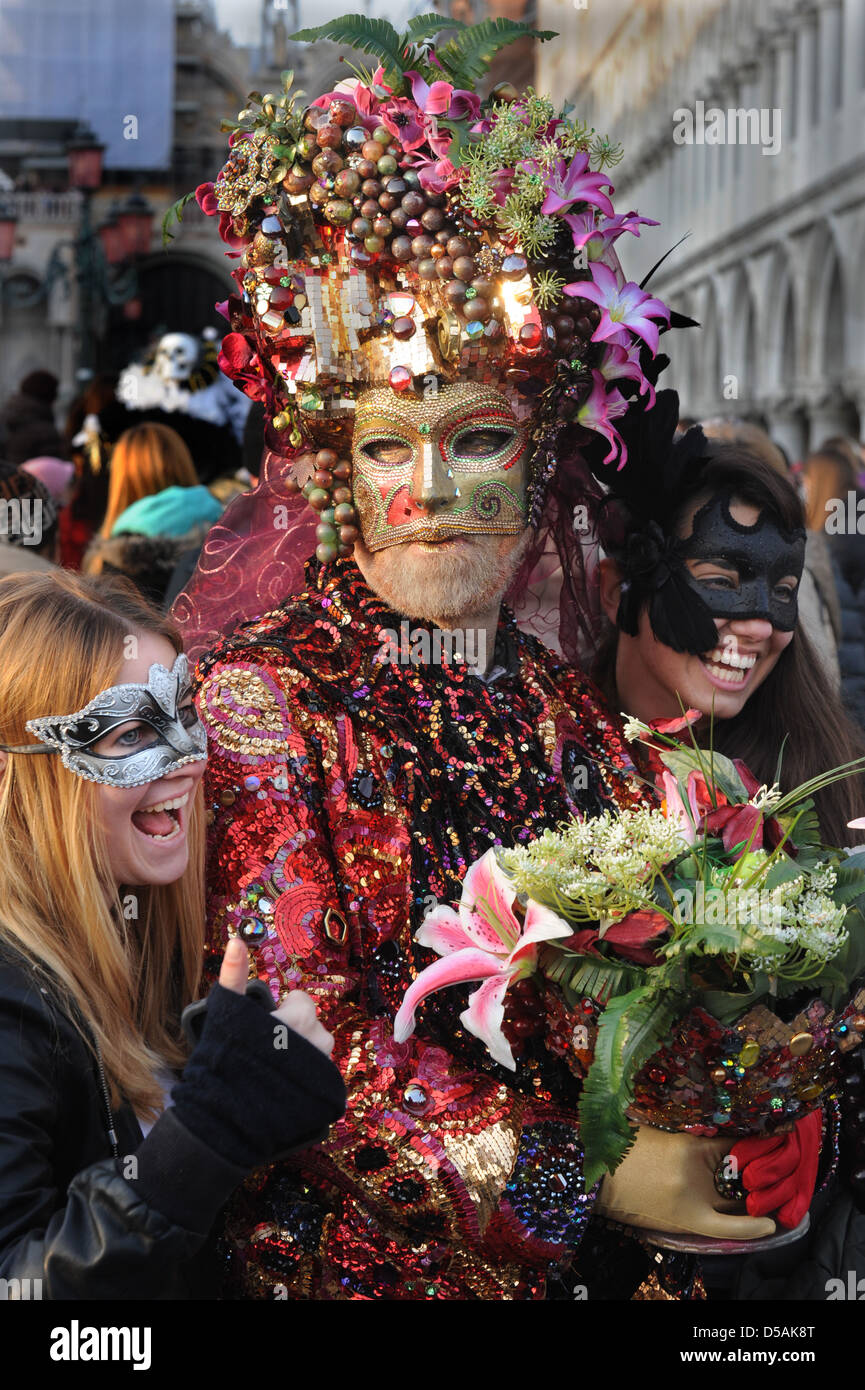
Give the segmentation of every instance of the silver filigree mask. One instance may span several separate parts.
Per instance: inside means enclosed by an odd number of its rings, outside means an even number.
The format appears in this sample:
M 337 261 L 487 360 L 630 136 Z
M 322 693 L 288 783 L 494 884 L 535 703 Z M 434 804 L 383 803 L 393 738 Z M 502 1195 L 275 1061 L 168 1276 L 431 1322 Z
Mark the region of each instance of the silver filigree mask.
M 179 654 L 171 671 L 157 663 L 149 668 L 147 684 L 121 684 L 99 693 L 82 709 L 70 715 L 40 717 L 26 721 L 26 730 L 43 740 L 42 744 L 13 747 L 0 746 L 7 752 L 38 753 L 59 752 L 64 766 L 80 777 L 107 785 L 128 788 L 154 782 L 183 765 L 206 759 L 206 733 L 194 709 L 181 711 L 181 706 L 192 692 L 186 655 Z M 97 752 L 95 747 L 122 726 L 131 722 L 143 724 L 153 731 L 145 746 L 135 748 L 125 755 L 114 751 L 109 754 Z

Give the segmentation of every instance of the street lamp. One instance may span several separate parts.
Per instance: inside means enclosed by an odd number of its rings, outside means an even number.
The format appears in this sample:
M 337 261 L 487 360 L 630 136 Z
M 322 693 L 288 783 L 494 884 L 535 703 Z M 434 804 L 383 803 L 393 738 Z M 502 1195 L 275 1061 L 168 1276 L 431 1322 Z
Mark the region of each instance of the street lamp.
M 17 222 L 17 215 L 11 207 L 0 204 L 0 264 L 11 261 L 13 252 Z
M 97 228 L 97 233 L 99 237 L 106 263 L 110 266 L 118 265 L 126 257 L 126 248 L 121 230 L 118 223 L 117 211 L 113 209 Z
M 74 275 L 78 289 L 78 375 L 82 380 L 92 376 L 95 366 L 96 321 L 106 306 L 125 307 L 126 316 L 132 320 L 141 314 L 138 280 L 134 260 L 149 251 L 154 210 L 138 192 L 131 194 L 120 207 L 115 206 L 94 230 L 92 219 L 92 197 L 101 184 L 104 146 L 90 128 L 79 124 L 67 146 L 70 187 L 81 193 L 80 223 L 74 238 L 56 243 L 40 284 L 31 289 L 17 283 L 13 273 L 0 274 L 0 300 L 29 308 L 47 299 L 55 282 L 69 279 L 69 269 L 62 253 L 71 249 L 74 257 Z M 11 262 L 17 221 L 15 211 L 0 200 L 0 269 Z
M 150 249 L 154 211 L 152 207 L 140 193 L 136 192 L 130 195 L 120 209 L 117 215 L 118 226 L 126 254 L 131 257 L 146 255 Z
M 105 148 L 93 131 L 82 122 L 76 129 L 67 147 L 70 186 L 88 194 L 100 187 L 102 178 L 102 158 Z

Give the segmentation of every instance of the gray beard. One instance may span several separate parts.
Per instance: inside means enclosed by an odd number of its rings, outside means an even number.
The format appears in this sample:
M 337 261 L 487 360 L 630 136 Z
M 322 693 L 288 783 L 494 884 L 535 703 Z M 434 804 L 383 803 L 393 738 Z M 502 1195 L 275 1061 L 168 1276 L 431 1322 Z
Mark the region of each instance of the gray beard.
M 464 619 L 483 615 L 500 602 L 520 564 L 532 534 L 528 527 L 520 537 L 482 537 L 479 544 L 459 555 L 444 553 L 440 556 L 427 552 L 408 553 L 408 546 L 395 546 L 361 558 L 361 569 L 371 589 L 396 612 L 417 620 L 440 623 L 444 627 L 465 626 Z M 504 541 L 509 543 L 508 550 L 499 548 Z

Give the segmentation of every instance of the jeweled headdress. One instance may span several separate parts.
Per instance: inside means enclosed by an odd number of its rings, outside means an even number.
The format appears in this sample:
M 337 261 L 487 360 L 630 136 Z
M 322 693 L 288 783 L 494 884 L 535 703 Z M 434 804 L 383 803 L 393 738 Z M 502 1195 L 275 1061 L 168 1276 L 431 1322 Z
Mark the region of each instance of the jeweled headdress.
M 195 194 L 204 212 L 219 216 L 220 234 L 240 263 L 234 274 L 239 293 L 225 305 L 231 328 L 223 343 L 220 366 L 245 392 L 267 406 L 269 450 L 290 464 L 279 471 L 284 493 L 301 490 L 319 515 L 317 555 L 322 562 L 349 552 L 357 531 L 351 508 L 349 449 L 356 396 L 371 387 L 421 393 L 461 379 L 487 383 L 506 395 L 517 418 L 531 422 L 530 522 L 541 531 L 551 518 L 550 483 L 555 472 L 564 481 L 552 506 L 558 554 L 574 559 L 573 508 L 588 474 L 573 463 L 578 440 L 600 435 L 606 442 L 606 462 L 622 466 L 627 453 L 615 423 L 636 391 L 650 405 L 658 336 L 672 321 L 668 308 L 635 283 L 625 281 L 613 244 L 650 219 L 613 210 L 608 172 L 623 151 L 543 96 L 501 84 L 483 100 L 475 89 L 496 49 L 527 33 L 541 40 L 555 37 L 500 18 L 469 27 L 433 14 L 416 17 L 402 36 L 385 20 L 349 15 L 293 37 L 332 40 L 376 55 L 376 71 L 363 71 L 305 107 L 292 92 L 292 74 L 284 73 L 282 95 L 253 93 L 231 129 L 230 155 L 215 183 L 202 185 Z M 456 33 L 435 50 L 430 42 L 444 27 Z

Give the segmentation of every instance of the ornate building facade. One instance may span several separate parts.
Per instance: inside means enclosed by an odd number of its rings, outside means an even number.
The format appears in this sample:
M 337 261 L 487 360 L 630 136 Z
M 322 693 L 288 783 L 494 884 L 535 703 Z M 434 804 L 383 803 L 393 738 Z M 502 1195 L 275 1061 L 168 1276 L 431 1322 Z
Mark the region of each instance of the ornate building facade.
M 638 281 L 671 246 L 685 238 L 652 277 L 652 291 L 703 325 L 678 336 L 673 365 L 665 378 L 680 391 L 683 413 L 693 417 L 740 416 L 765 425 L 794 461 L 829 435 L 865 433 L 865 53 L 865 0 L 604 0 L 538 0 L 538 27 L 558 30 L 561 38 L 537 48 L 536 86 L 574 104 L 580 117 L 624 144 L 625 156 L 613 173 L 618 206 L 659 211 L 664 224 L 626 248 L 626 272 Z

